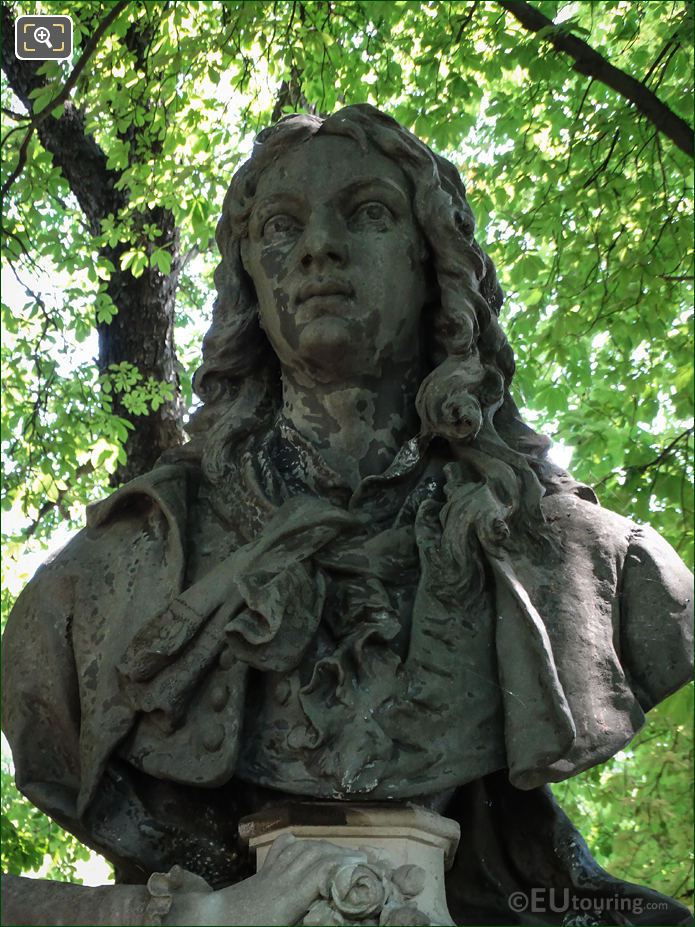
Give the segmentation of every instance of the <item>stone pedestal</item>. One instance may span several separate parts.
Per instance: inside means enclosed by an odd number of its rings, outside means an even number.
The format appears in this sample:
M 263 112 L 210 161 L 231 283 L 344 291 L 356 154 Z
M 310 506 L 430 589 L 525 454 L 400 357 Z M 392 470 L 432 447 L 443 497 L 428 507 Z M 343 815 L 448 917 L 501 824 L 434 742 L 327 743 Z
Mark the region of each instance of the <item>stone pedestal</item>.
M 346 862 L 338 867 L 322 890 L 322 897 L 309 910 L 301 923 L 307 925 L 369 924 L 390 925 L 453 925 L 446 903 L 444 873 L 452 865 L 461 832 L 458 823 L 413 804 L 298 802 L 275 807 L 243 819 L 240 825 L 240 834 L 256 852 L 257 870 L 262 867 L 269 850 L 280 835 L 288 833 L 301 840 L 323 840 L 355 852 L 346 855 Z

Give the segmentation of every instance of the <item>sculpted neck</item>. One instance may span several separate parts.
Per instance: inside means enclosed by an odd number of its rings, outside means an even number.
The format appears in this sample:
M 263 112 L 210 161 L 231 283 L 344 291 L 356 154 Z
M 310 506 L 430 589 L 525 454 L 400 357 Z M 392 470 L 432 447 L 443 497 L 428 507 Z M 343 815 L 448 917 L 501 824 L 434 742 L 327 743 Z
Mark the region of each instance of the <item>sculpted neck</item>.
M 329 466 L 354 490 L 366 476 L 383 473 L 388 467 L 403 443 L 418 431 L 419 422 L 415 409 L 415 398 L 421 378 L 420 363 L 398 364 L 387 370 L 382 367 L 381 376 L 372 378 L 362 376 L 329 383 L 312 381 L 303 375 L 298 377 L 291 371 L 283 371 L 283 417 L 308 441 L 315 446 Z

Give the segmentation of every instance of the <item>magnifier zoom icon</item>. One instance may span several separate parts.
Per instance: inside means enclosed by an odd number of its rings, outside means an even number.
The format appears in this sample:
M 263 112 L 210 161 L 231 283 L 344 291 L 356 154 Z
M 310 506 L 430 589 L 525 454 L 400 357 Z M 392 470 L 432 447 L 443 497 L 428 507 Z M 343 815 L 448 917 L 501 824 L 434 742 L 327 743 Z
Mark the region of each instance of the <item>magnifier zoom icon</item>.
M 50 32 L 47 27 L 42 26 L 38 26 L 34 32 L 34 40 L 45 45 L 49 48 L 53 48 L 50 41 Z

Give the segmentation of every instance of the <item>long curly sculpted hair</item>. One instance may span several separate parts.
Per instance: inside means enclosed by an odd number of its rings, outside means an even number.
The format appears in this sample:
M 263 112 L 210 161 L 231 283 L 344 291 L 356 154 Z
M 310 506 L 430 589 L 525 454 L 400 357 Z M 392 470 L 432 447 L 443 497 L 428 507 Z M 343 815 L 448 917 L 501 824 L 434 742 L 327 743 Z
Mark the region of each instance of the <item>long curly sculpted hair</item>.
M 438 298 L 426 311 L 430 371 L 421 384 L 415 403 L 424 432 L 448 441 L 455 458 L 468 449 L 468 463 L 479 472 L 481 459 L 489 461 L 488 475 L 504 473 L 502 492 L 519 518 L 540 518 L 539 499 L 545 493 L 573 491 L 590 498 L 592 493 L 546 459 L 550 441 L 524 424 L 509 391 L 515 368 L 513 352 L 498 322 L 503 296 L 492 261 L 474 239 L 475 223 L 458 170 L 390 117 L 366 103 L 347 107 L 326 118 L 303 114 L 288 116 L 259 134 L 252 155 L 233 176 L 215 236 L 222 256 L 214 277 L 218 293 L 212 324 L 203 341 L 203 362 L 194 377 L 194 389 L 204 403 L 188 425 L 192 441 L 174 456 L 198 461 L 210 482 L 219 485 L 228 477 L 235 452 L 249 436 L 270 427 L 281 405 L 280 364 L 260 326 L 254 285 L 242 266 L 240 243 L 246 233 L 260 174 L 288 150 L 321 133 L 351 138 L 364 150 L 371 145 L 398 164 L 411 183 L 413 212 L 428 245 L 432 275 L 437 284 Z

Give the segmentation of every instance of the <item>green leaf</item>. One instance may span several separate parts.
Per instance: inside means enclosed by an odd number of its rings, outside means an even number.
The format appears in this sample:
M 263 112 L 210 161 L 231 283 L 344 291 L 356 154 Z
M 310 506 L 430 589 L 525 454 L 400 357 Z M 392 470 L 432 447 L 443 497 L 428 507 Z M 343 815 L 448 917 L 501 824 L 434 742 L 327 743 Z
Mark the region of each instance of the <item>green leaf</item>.
M 153 250 L 151 257 L 151 261 L 163 274 L 167 275 L 170 273 L 172 261 L 172 257 L 171 253 L 163 249 L 157 249 Z

